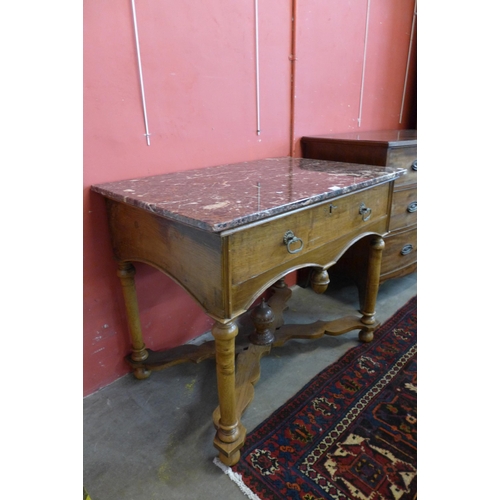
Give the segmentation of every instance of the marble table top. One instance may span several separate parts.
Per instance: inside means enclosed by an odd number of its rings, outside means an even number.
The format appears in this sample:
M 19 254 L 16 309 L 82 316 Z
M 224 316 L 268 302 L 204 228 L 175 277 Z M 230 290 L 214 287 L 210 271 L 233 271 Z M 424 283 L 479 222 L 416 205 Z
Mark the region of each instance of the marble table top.
M 92 190 L 108 198 L 144 209 L 163 217 L 179 221 L 211 232 L 219 232 L 267 218 L 395 179 L 406 173 L 406 169 L 364 165 L 322 160 L 281 157 L 230 164 L 93 185 Z

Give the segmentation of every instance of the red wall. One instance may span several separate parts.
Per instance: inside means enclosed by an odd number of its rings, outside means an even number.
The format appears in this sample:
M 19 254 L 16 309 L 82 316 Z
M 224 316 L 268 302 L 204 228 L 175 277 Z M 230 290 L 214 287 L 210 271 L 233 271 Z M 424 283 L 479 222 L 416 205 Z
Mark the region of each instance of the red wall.
M 310 0 L 298 3 L 297 24 L 297 61 L 295 117 L 295 150 L 300 152 L 299 139 L 305 135 L 336 133 L 359 130 L 415 128 L 416 33 L 414 37 L 402 124 L 399 122 L 412 25 L 414 6 L 413 0 L 385 0 L 357 1 L 335 0 Z M 368 17 L 368 33 L 365 32 Z M 358 124 L 361 109 L 361 120 Z
M 367 3 L 341 0 L 300 0 L 295 17 L 295 39 L 296 53 L 293 107 L 291 98 L 293 1 L 287 0 L 259 0 L 260 88 L 261 135 L 256 134 L 254 3 L 210 0 L 195 2 L 172 2 L 165 0 L 136 0 L 136 7 L 151 145 L 146 143 L 130 1 L 108 0 L 104 2 L 84 2 L 84 394 L 90 394 L 128 372 L 123 359 L 129 348 L 125 312 L 110 246 L 103 199 L 88 189 L 95 183 L 273 156 L 300 155 L 299 137 L 308 134 L 380 128 L 407 128 L 413 126 L 415 66 L 413 63 L 403 123 L 398 122 L 414 5 L 412 0 L 371 0 L 361 128 L 357 123 L 363 59 Z M 209 330 L 212 322 L 181 287 L 157 271 L 138 263 L 136 280 L 143 332 L 147 346 L 158 350 L 179 345 Z

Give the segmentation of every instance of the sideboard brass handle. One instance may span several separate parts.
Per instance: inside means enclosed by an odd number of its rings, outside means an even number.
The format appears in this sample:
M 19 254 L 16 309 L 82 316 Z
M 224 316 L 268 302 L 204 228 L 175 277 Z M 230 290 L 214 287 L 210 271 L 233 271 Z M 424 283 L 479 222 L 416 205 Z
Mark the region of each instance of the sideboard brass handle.
M 361 203 L 359 211 L 359 214 L 362 215 L 362 219 L 363 221 L 367 221 L 370 217 L 371 215 L 372 209 L 368 207 L 366 207 L 364 203 Z
M 417 212 L 417 201 L 414 201 L 408 205 L 407 210 L 410 214 L 411 213 Z
M 402 247 L 400 254 L 401 252 L 401 255 L 407 255 L 413 251 L 413 245 L 409 244 L 406 245 Z
M 300 252 L 303 248 L 303 242 L 301 238 L 296 237 L 292 231 L 288 230 L 284 235 L 283 240 L 286 246 L 287 246 L 287 250 L 290 254 L 294 254 Z M 300 245 L 297 249 L 293 250 L 291 249 L 291 245 L 298 242 Z
M 415 160 L 412 164 L 411 166 L 412 170 L 417 171 L 417 160 Z

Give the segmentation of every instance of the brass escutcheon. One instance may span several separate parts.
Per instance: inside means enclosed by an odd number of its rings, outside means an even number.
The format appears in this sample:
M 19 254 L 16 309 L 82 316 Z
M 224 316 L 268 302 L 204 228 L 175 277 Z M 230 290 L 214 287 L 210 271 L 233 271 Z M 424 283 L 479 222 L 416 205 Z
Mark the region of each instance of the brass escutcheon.
M 368 207 L 366 207 L 364 203 L 361 203 L 359 211 L 359 214 L 362 215 L 362 220 L 365 221 L 369 220 L 369 219 L 371 216 L 372 209 Z

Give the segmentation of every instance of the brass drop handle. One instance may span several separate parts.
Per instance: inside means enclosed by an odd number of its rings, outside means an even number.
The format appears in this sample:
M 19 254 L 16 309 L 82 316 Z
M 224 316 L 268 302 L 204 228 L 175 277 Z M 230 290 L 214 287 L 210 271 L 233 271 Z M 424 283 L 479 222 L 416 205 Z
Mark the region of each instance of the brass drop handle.
M 417 160 L 415 160 L 412 164 L 411 166 L 412 170 L 417 171 Z
M 283 239 L 284 243 L 287 247 L 287 251 L 291 254 L 294 254 L 300 252 L 303 248 L 303 242 L 301 238 L 296 237 L 292 231 L 288 230 L 284 235 Z M 300 243 L 299 247 L 293 250 L 291 249 L 291 245 L 295 243 Z
M 407 255 L 413 251 L 413 245 L 409 244 L 408 244 L 404 246 L 403 246 L 400 253 L 401 253 L 402 256 Z
M 361 203 L 359 211 L 359 214 L 362 215 L 362 219 L 363 221 L 367 221 L 370 217 L 371 215 L 372 209 L 368 207 L 366 207 L 364 203 Z
M 411 213 L 417 212 L 417 201 L 414 201 L 408 205 L 407 210 L 410 214 Z

